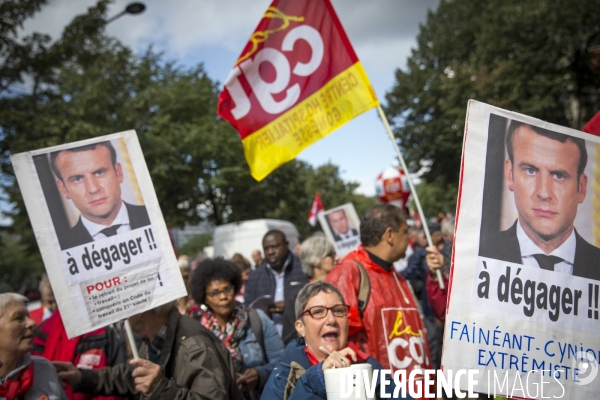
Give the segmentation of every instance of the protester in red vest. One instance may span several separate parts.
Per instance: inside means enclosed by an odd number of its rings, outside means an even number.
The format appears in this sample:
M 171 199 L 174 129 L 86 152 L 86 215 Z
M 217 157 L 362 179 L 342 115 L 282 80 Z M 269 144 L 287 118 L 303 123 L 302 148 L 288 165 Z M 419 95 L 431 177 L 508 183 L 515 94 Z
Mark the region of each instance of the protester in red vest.
M 34 346 L 32 354 L 42 356 L 48 360 L 72 362 L 76 367 L 88 370 L 98 370 L 108 366 L 112 366 L 126 361 L 126 349 L 124 332 L 120 332 L 111 327 L 101 328 L 70 340 L 67 336 L 59 310 L 55 310 L 51 317 L 36 329 L 33 341 Z M 69 400 L 116 400 L 121 398 L 110 396 L 97 396 L 81 393 L 74 393 L 72 387 L 66 383 L 65 388 Z
M 398 207 L 387 204 L 380 204 L 370 208 L 362 218 L 360 226 L 361 244 L 358 249 L 350 253 L 326 276 L 325 280 L 334 284 L 341 292 L 346 302 L 351 308 L 348 314 L 349 324 L 349 340 L 360 344 L 365 351 L 379 361 L 384 368 L 395 370 L 406 370 L 408 375 L 413 369 L 431 369 L 431 361 L 428 344 L 418 305 L 409 286 L 403 277 L 395 272 L 393 263 L 404 256 L 408 244 L 407 225 L 403 211 Z M 370 293 L 363 311 L 359 305 L 358 292 L 362 281 L 357 262 L 365 268 L 370 284 Z

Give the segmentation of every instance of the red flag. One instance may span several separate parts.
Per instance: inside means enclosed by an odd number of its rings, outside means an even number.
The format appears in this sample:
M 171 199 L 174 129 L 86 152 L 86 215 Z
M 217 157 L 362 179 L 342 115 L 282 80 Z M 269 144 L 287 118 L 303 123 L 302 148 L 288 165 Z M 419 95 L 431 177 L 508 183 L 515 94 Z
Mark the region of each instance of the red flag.
M 223 90 L 219 96 L 218 115 L 232 124 L 240 134 L 251 175 L 260 181 L 280 165 L 293 159 L 303 150 L 360 114 L 379 104 L 365 71 L 357 57 L 329 0 L 308 1 L 288 0 L 274 0 L 262 18 L 225 82 Z
M 583 131 L 587 133 L 589 133 L 593 135 L 600 136 L 600 112 L 599 112 L 584 126 Z
M 315 196 L 314 200 L 312 204 L 311 209 L 308 215 L 308 221 L 310 225 L 314 227 L 316 225 L 317 221 L 318 214 L 323 211 L 324 211 L 324 209 L 320 196 L 321 195 L 317 192 Z

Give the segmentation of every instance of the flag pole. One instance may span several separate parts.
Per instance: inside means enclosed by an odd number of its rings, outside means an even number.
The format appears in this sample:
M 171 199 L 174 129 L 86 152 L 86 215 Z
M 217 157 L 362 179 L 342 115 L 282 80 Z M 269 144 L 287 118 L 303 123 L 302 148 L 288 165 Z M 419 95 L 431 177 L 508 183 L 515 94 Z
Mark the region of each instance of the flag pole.
M 127 335 L 130 346 L 132 352 L 133 358 L 139 358 L 138 350 L 137 347 L 133 334 L 130 323 L 128 318 L 124 320 L 124 325 Z
M 399 159 L 402 167 L 405 172 L 406 177 L 421 220 L 423 223 L 423 229 L 427 239 L 428 244 L 430 247 L 434 247 L 424 214 L 415 188 L 409 174 L 408 169 L 401 152 L 397 144 L 394 136 L 386 116 L 383 111 L 380 104 L 377 109 Z M 436 269 L 436 274 L 438 283 L 441 289 L 445 289 L 440 269 Z

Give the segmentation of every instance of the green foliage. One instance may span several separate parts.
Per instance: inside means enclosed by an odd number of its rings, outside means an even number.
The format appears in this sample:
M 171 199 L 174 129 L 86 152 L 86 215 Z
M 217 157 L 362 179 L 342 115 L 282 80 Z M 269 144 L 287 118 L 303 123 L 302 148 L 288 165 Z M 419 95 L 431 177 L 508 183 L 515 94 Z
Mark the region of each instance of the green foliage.
M 422 181 L 420 184 L 416 185 L 416 191 L 420 201 L 426 218 L 437 215 L 440 212 L 455 214 L 457 202 L 458 187 L 456 185 L 448 183 L 443 183 L 440 178 L 432 182 Z M 412 209 L 416 210 L 413 199 L 411 201 Z
M 77 17 L 65 28 L 61 38 L 52 44 L 50 37 L 34 34 L 21 41 L 29 46 L 20 48 L 14 43 L 2 54 L 6 55 L 0 66 L 0 80 L 8 85 L 7 95 L 0 96 L 0 186 L 12 208 L 4 213 L 14 221 L 8 231 L 19 236 L 8 236 L 6 240 L 17 243 L 15 254 L 28 255 L 27 261 L 37 270 L 41 268 L 41 260 L 20 192 L 16 184 L 9 155 L 132 129 L 136 129 L 167 227 L 208 221 L 215 225 L 257 218 L 277 218 L 292 221 L 305 236 L 313 232 L 306 220 L 315 191 L 320 191 L 326 203 L 332 207 L 352 200 L 360 212 L 374 200 L 354 194 L 357 184 L 343 182 L 335 165 L 325 165 L 316 169 L 301 161 L 295 160 L 280 167 L 260 183 L 250 176 L 239 137 L 232 127 L 216 115 L 219 87 L 207 75 L 202 65 L 186 69 L 166 60 L 150 48 L 144 55 L 138 56 L 113 38 L 107 37 L 104 32 L 108 0 L 101 0 L 85 14 Z M 14 90 L 14 82 L 33 82 L 32 88 Z M 33 12 L 23 11 L 24 15 L 14 21 L 19 24 Z M 19 266 L 27 263 L 13 256 Z M 0 18 L 5 18 L 4 9 L 0 8 Z
M 30 252 L 23 243 L 18 235 L 3 233 L 0 237 L 1 242 L 0 251 L 0 282 L 11 286 L 18 289 L 21 284 L 26 281 L 35 281 L 43 272 L 43 268 L 39 252 Z
M 194 257 L 208 245 L 212 239 L 212 234 L 200 234 L 193 237 L 184 245 L 177 249 L 177 253 L 180 255 L 187 255 L 191 257 Z
M 593 60 L 594 54 L 587 50 L 592 46 L 600 44 L 600 9 L 597 2 L 581 0 L 540 0 L 533 2 L 510 0 L 473 1 L 467 0 L 442 0 L 434 12 L 430 11 L 417 39 L 417 48 L 413 50 L 406 69 L 396 71 L 396 83 L 386 95 L 386 114 L 393 123 L 395 135 L 400 141 L 411 171 L 419 170 L 423 161 L 431 164 L 429 172 L 425 176 L 427 180 L 441 179 L 442 183 L 458 183 L 467 100 L 473 99 L 563 125 L 579 129 L 598 111 L 599 63 Z

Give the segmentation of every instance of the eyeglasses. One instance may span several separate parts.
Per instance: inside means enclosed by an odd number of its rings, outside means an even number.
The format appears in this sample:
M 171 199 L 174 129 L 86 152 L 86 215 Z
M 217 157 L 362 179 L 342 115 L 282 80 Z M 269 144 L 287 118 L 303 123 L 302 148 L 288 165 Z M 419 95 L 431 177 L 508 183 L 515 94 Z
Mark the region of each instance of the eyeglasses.
M 350 308 L 350 306 L 343 304 L 339 304 L 331 307 L 319 306 L 314 306 L 303 311 L 300 315 L 301 317 L 305 314 L 309 314 L 312 318 L 316 319 L 320 319 L 325 318 L 329 310 L 331 310 L 334 317 L 342 317 L 346 316 Z
M 234 289 L 234 287 L 230 285 L 228 286 L 227 286 L 221 290 L 214 290 L 210 292 L 207 293 L 208 296 L 212 298 L 217 298 L 222 294 L 229 295 L 233 293 Z

